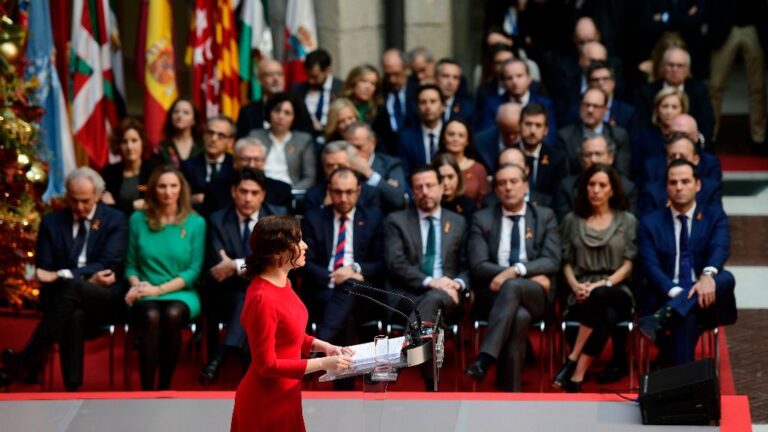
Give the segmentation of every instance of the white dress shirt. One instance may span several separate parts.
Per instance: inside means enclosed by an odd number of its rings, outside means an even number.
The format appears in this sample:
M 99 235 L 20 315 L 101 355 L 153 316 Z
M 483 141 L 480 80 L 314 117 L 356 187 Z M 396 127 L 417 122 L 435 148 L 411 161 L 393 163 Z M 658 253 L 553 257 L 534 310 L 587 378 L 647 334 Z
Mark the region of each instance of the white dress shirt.
M 87 263 L 87 252 L 89 236 L 91 231 L 91 226 L 98 205 L 94 205 L 84 222 L 86 233 L 85 242 L 81 252 L 77 260 L 77 268 L 83 268 Z M 72 279 L 74 276 L 70 269 L 61 269 L 56 272 L 61 277 L 67 279 Z M 77 218 L 73 218 L 72 233 L 73 240 L 77 236 L 79 229 L 79 221 Z
M 524 204 L 521 210 L 517 212 L 511 212 L 502 208 L 502 221 L 499 244 L 499 248 L 497 254 L 497 262 L 501 265 L 506 265 L 510 267 L 515 266 L 519 275 L 524 275 L 527 273 L 523 263 L 527 262 L 526 239 L 525 237 L 526 233 L 525 214 L 527 210 L 527 204 Z M 520 239 L 520 253 L 519 257 L 510 257 L 511 242 L 511 238 L 513 223 L 510 217 L 514 215 L 521 216 L 518 222 L 518 227 Z
M 212 160 L 207 157 L 205 158 L 206 164 L 206 183 L 210 182 L 212 174 L 213 174 L 211 164 L 216 164 L 217 169 L 217 173 L 221 173 L 222 165 L 225 159 L 226 153 L 224 153 L 216 159 Z
M 264 172 L 267 177 L 282 181 L 292 185 L 292 179 L 290 178 L 285 151 L 285 147 L 292 137 L 292 135 L 289 131 L 285 136 L 283 140 L 279 140 L 270 132 L 268 136 L 271 142 L 270 148 L 266 158 Z
M 239 227 L 241 236 L 244 231 L 245 225 L 247 222 L 249 226 L 249 232 L 252 232 L 255 225 L 258 221 L 259 217 L 259 211 L 255 211 L 249 218 L 243 218 L 238 215 L 239 223 Z M 240 275 L 244 274 L 246 270 L 245 261 L 245 257 L 241 258 L 235 258 L 234 260 L 236 264 L 237 274 Z
M 323 93 L 324 105 L 323 107 L 321 118 L 317 119 L 320 124 L 325 125 L 327 120 L 328 109 L 332 98 L 331 93 L 333 81 L 333 75 L 329 74 L 322 86 L 322 90 L 314 89 L 310 88 L 305 96 L 304 102 L 309 113 L 314 116 L 317 111 L 317 106 L 319 102 L 321 90 Z
M 421 126 L 422 132 L 424 152 L 426 156 L 426 163 L 431 163 L 432 157 L 434 156 L 430 151 L 430 140 L 429 133 L 434 134 L 434 143 L 435 151 L 436 153 L 439 145 L 440 135 L 443 124 L 442 119 L 435 128 L 429 129 L 424 125 Z

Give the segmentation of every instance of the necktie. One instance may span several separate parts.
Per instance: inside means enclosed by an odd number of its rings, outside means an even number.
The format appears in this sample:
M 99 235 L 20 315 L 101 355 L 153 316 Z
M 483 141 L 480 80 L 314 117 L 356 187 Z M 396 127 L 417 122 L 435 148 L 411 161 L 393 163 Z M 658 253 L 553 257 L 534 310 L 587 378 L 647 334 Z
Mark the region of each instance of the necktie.
M 529 177 L 529 185 L 531 190 L 535 190 L 536 186 L 537 170 L 538 166 L 537 165 L 537 158 L 534 156 L 526 156 L 526 162 L 530 168 L 531 174 Z
M 250 255 L 249 238 L 251 233 L 251 229 L 250 225 L 253 219 L 248 218 L 245 219 L 243 224 L 242 239 L 242 249 L 245 256 Z
M 87 229 L 85 223 L 85 219 L 80 219 L 76 236 L 74 238 L 73 245 L 70 258 L 75 266 L 77 265 L 78 259 L 83 250 L 85 246 L 87 234 Z
M 436 257 L 436 232 L 433 221 L 435 219 L 431 216 L 424 219 L 428 222 L 428 231 L 426 245 L 426 252 L 423 258 L 423 272 L 429 276 L 433 276 Z
M 210 170 L 210 174 L 209 181 L 215 179 L 218 175 L 219 172 L 218 163 L 214 162 L 210 163 L 209 162 Z
M 687 220 L 687 216 L 682 214 L 677 216 L 681 223 L 681 228 L 679 242 L 679 280 L 678 285 L 683 289 L 685 293 L 692 287 L 691 268 L 692 270 L 691 260 L 689 250 L 689 236 Z
M 520 215 L 512 215 L 508 217 L 512 220 L 512 227 L 510 239 L 510 249 L 509 262 L 510 266 L 515 264 L 515 263 L 519 262 L 520 252 L 520 238 L 519 221 L 521 217 Z
M 402 128 L 403 118 L 403 110 L 400 99 L 399 93 L 393 93 L 393 108 L 395 120 L 397 126 L 397 130 L 400 130 Z
M 315 114 L 315 117 L 318 122 L 322 121 L 324 105 L 324 99 L 325 93 L 324 89 L 320 88 L 320 94 Z
M 430 163 L 432 158 L 435 154 L 436 151 L 435 134 L 431 132 L 428 134 L 429 142 L 429 154 L 426 160 L 428 164 L 429 163 Z
M 342 215 L 339 219 L 340 224 L 337 239 L 337 243 L 335 251 L 334 259 L 333 270 L 336 270 L 342 267 L 344 262 L 344 255 L 346 243 L 346 225 L 347 217 Z

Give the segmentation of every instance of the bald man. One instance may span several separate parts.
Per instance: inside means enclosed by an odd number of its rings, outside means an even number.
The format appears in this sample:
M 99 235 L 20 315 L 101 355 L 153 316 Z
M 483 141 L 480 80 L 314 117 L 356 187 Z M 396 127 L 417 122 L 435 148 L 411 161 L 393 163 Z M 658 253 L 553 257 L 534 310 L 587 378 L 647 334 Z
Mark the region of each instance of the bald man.
M 418 118 L 418 109 L 416 105 L 415 91 L 417 87 L 416 83 L 408 81 L 408 68 L 406 56 L 401 50 L 392 48 L 387 50 L 381 55 L 380 64 L 383 75 L 383 104 L 377 109 L 377 114 L 372 124 L 374 131 L 379 139 L 377 149 L 381 150 L 394 155 L 398 132 L 417 122 Z
M 476 147 L 482 162 L 487 168 L 489 172 L 495 172 L 497 165 L 497 160 L 501 151 L 507 148 L 519 145 L 520 137 L 520 115 L 522 108 L 520 104 L 513 102 L 508 102 L 500 106 L 497 112 L 496 119 L 496 125 L 476 135 Z

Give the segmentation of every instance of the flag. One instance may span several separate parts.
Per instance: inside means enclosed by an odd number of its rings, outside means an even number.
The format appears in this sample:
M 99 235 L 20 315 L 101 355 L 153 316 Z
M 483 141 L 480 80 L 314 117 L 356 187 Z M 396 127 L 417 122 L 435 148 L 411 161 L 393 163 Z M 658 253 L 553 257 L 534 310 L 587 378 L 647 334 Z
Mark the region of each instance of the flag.
M 284 66 L 286 78 L 286 88 L 290 88 L 292 84 L 307 80 L 303 65 L 306 54 L 318 48 L 314 2 L 310 0 L 288 0 L 286 14 L 285 37 L 285 52 L 286 56 Z
M 137 0 L 140 2 L 139 9 L 139 17 L 136 38 L 136 43 L 134 51 L 134 65 L 133 74 L 135 79 L 143 86 L 145 85 L 145 71 L 146 63 L 145 59 L 148 9 L 149 0 Z
M 215 78 L 215 62 L 213 40 L 213 30 L 211 26 L 213 19 L 211 0 L 196 0 L 188 40 L 188 48 L 186 58 L 186 63 L 192 66 L 192 90 L 194 104 L 208 117 L 219 114 L 220 110 L 219 91 L 219 85 Z
M 143 58 L 145 62 L 144 79 L 145 86 L 144 109 L 145 126 L 148 138 L 152 144 L 156 144 L 162 139 L 162 130 L 167 111 L 177 97 L 173 35 L 172 15 L 169 0 L 149 0 L 147 16 L 145 47 Z
M 240 101 L 238 51 L 238 43 L 235 33 L 234 10 L 232 0 L 217 0 L 217 5 L 215 18 L 215 42 L 217 48 L 214 52 L 217 58 L 216 67 L 216 77 L 220 84 L 221 113 L 236 120 L 240 107 Z
M 123 118 L 126 114 L 126 97 L 125 80 L 123 64 L 122 47 L 122 43 L 118 27 L 117 18 L 114 11 L 114 0 L 110 0 L 109 17 L 109 28 L 110 32 L 109 36 L 111 55 L 110 59 L 113 73 L 113 77 L 115 92 L 115 101 L 117 109 L 118 117 Z
M 45 150 L 40 153 L 41 158 L 50 165 L 47 188 L 44 197 L 46 201 L 65 192 L 64 180 L 67 174 L 76 168 L 73 143 L 64 95 L 55 65 L 55 49 L 53 40 L 50 11 L 48 0 L 27 2 L 28 9 L 29 27 L 26 51 L 27 65 L 25 69 L 25 81 L 36 79 L 40 85 L 30 94 L 30 104 L 42 107 L 45 112 L 40 120 L 40 140 Z
M 75 138 L 87 153 L 93 165 L 98 169 L 107 163 L 109 130 L 116 124 L 117 116 L 114 100 L 114 86 L 110 59 L 109 24 L 107 17 L 109 6 L 107 0 L 74 0 L 73 9 L 70 68 L 71 72 L 72 123 Z
M 264 58 L 272 58 L 273 41 L 268 22 L 267 7 L 263 0 L 244 0 L 241 10 L 240 46 L 240 55 L 239 59 L 240 77 L 242 81 L 250 84 L 252 100 L 260 100 L 262 96 L 262 91 L 258 76 L 258 61 Z M 252 63 L 254 56 L 257 61 Z

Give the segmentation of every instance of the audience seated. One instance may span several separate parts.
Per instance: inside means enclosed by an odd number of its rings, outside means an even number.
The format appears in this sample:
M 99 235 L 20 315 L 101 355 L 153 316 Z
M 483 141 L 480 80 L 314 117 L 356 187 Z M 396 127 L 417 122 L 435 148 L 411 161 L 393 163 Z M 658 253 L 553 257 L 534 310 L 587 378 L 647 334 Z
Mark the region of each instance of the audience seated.
M 418 112 L 418 119 L 415 124 L 400 131 L 397 146 L 397 152 L 407 172 L 417 167 L 430 163 L 437 151 L 439 141 L 443 126 L 443 114 L 445 107 L 445 99 L 439 87 L 434 84 L 426 84 L 419 87 L 416 93 Z
M 478 206 L 489 191 L 487 168 L 479 161 L 473 135 L 469 123 L 462 120 L 447 121 L 441 133 L 438 149 L 438 154 L 450 154 L 458 165 L 463 181 L 463 190 L 460 194 L 474 201 Z
M 192 203 L 196 210 L 201 210 L 204 198 L 204 192 L 207 185 L 213 180 L 220 176 L 225 177 L 230 177 L 233 169 L 232 155 L 230 153 L 236 132 L 234 122 L 227 116 L 215 116 L 208 119 L 207 126 L 204 136 L 204 152 L 188 159 L 182 163 L 182 171 L 189 185 L 192 196 Z
M 352 101 L 358 111 L 359 118 L 367 123 L 371 124 L 376 117 L 378 108 L 381 103 L 380 84 L 380 76 L 378 70 L 373 66 L 369 64 L 365 64 L 354 67 L 349 73 L 344 83 L 342 90 L 342 96 Z
M 477 150 L 480 159 L 487 168 L 489 172 L 495 172 L 499 155 L 504 149 L 512 147 L 518 147 L 520 144 L 520 115 L 522 108 L 520 104 L 513 102 L 508 102 L 499 106 L 496 117 L 496 125 L 481 132 L 476 135 Z
M 657 311 L 638 320 L 638 329 L 652 341 L 656 341 L 660 350 L 659 359 L 662 365 L 679 365 L 693 361 L 699 333 L 705 328 L 733 324 L 736 320 L 736 309 L 734 293 L 735 280 L 732 274 L 724 269 L 730 250 L 730 236 L 727 217 L 721 208 L 702 205 L 697 202 L 696 195 L 701 186 L 701 180 L 694 164 L 679 158 L 668 166 L 666 184 L 671 203 L 669 208 L 662 208 L 642 218 L 638 232 L 639 247 L 642 266 L 647 279 L 645 311 Z M 662 338 L 663 331 L 671 331 L 669 338 Z
M 146 197 L 146 210 L 134 212 L 129 221 L 129 238 L 125 272 L 130 286 L 124 300 L 131 308 L 130 313 L 138 331 L 141 385 L 143 390 L 168 390 L 171 386 L 172 378 L 181 348 L 181 329 L 200 314 L 200 302 L 196 287 L 197 281 L 201 273 L 205 251 L 205 220 L 192 210 L 189 186 L 180 171 L 169 165 L 157 167 L 149 179 Z
M 603 122 L 615 126 L 622 127 L 630 134 L 637 128 L 637 121 L 635 113 L 635 108 L 627 102 L 617 97 L 616 92 L 616 72 L 607 62 L 597 61 L 591 63 L 587 71 L 587 76 L 589 88 L 598 88 L 608 95 L 608 99 L 607 108 L 603 117 Z M 575 104 L 571 110 L 572 114 L 568 117 L 575 120 L 578 116 L 579 105 Z
M 560 181 L 566 174 L 566 165 L 563 156 L 552 148 L 544 144 L 544 139 L 548 132 L 549 118 L 545 107 L 537 103 L 530 103 L 524 107 L 521 113 L 521 141 L 519 147 L 525 155 L 530 171 L 528 182 L 530 189 L 548 195 L 551 199 L 555 194 Z
M 330 54 L 325 50 L 321 48 L 307 54 L 304 63 L 304 69 L 307 77 L 306 81 L 294 85 L 291 90 L 297 100 L 302 101 L 305 110 L 304 117 L 311 119 L 314 134 L 317 135 L 323 132 L 328 117 L 329 107 L 332 101 L 339 96 L 341 92 L 342 82 L 332 74 L 331 66 L 332 60 Z
M 396 146 L 399 132 L 417 121 L 417 111 L 415 91 L 418 86 L 408 82 L 406 60 L 404 53 L 397 49 L 387 49 L 381 56 L 380 63 L 383 74 L 383 103 L 377 110 L 377 115 L 372 125 L 378 137 L 379 149 L 393 155 L 397 154 Z
M 40 225 L 35 253 L 36 265 L 35 278 L 41 283 L 40 302 L 42 317 L 22 352 L 17 353 L 7 348 L 1 356 L 5 369 L 0 372 L 0 385 L 7 386 L 13 380 L 36 382 L 53 344 L 58 342 L 64 386 L 67 391 L 77 391 L 83 382 L 84 337 L 89 328 L 119 321 L 124 315 L 125 307 L 123 298 L 127 290 L 123 277 L 123 263 L 128 245 L 127 221 L 123 213 L 99 202 L 105 187 L 103 179 L 91 168 L 81 167 L 71 172 L 65 179 L 67 208 L 44 215 Z
M 443 192 L 440 207 L 459 214 L 465 217 L 468 224 L 471 220 L 473 214 L 477 208 L 475 201 L 464 195 L 465 189 L 465 179 L 461 172 L 460 168 L 451 154 L 441 153 L 436 156 L 431 165 L 437 169 L 442 178 Z
M 407 53 L 407 62 L 411 73 L 409 77 L 409 81 L 413 81 L 414 86 L 418 86 L 428 84 L 435 84 L 436 70 L 436 61 L 434 56 L 430 50 L 423 46 L 418 46 Z
M 563 272 L 565 283 L 570 290 L 564 319 L 579 322 L 578 333 L 566 361 L 553 379 L 553 386 L 564 389 L 568 392 L 579 392 L 588 370 L 594 359 L 599 357 L 610 335 L 614 335 L 613 359 L 597 379 L 602 383 L 616 381 L 628 373 L 628 364 L 625 351 L 626 341 L 623 331 L 616 328 L 617 323 L 631 319 L 634 300 L 629 284 L 637 249 L 636 237 L 637 219 L 627 211 L 628 205 L 618 173 L 610 165 L 596 164 L 586 170 L 579 181 L 577 197 L 573 212 L 568 214 L 562 224 Z
M 163 138 L 153 155 L 153 166 L 171 164 L 180 169 L 184 161 L 204 152 L 203 134 L 205 120 L 189 99 L 179 98 L 174 101 L 168 110 L 163 127 Z
M 348 98 L 338 98 L 331 103 L 327 116 L 327 121 L 323 135 L 323 143 L 339 140 L 343 139 L 345 133 L 350 124 L 360 121 L 360 115 L 355 106 Z
M 121 155 L 121 161 L 107 166 L 103 170 L 102 174 L 105 182 L 105 190 L 101 197 L 101 201 L 120 210 L 128 216 L 134 211 L 144 207 L 144 200 L 143 196 L 147 182 L 152 170 L 152 162 L 143 160 L 148 143 L 143 124 L 137 118 L 129 117 L 122 120 L 112 132 L 111 147 Z
M 641 179 L 645 161 L 665 155 L 665 137 L 671 133 L 671 127 L 673 119 L 681 114 L 687 114 L 689 105 L 686 94 L 673 87 L 668 87 L 659 91 L 655 98 L 653 114 L 650 123 L 636 132 L 631 142 L 632 156 L 631 165 L 632 177 L 637 180 Z
M 519 165 L 525 168 L 527 179 L 530 175 L 530 167 L 528 164 L 528 160 L 520 147 L 510 147 L 503 150 L 499 156 L 498 161 L 498 166 L 505 165 Z M 544 194 L 540 192 L 531 190 L 529 187 L 525 196 L 525 201 L 535 206 L 552 207 L 553 198 L 549 195 Z M 486 208 L 494 206 L 499 203 L 498 197 L 495 190 L 490 192 L 483 198 L 482 207 Z
M 200 379 L 204 383 L 214 380 L 217 376 L 221 365 L 230 353 L 241 353 L 247 346 L 245 333 L 240 323 L 240 317 L 244 302 L 245 292 L 250 282 L 245 276 L 245 258 L 250 252 L 248 241 L 254 226 L 260 218 L 271 215 L 283 215 L 287 213 L 287 209 L 266 203 L 265 198 L 267 183 L 263 171 L 247 166 L 234 172 L 230 179 L 230 195 L 232 204 L 209 215 L 207 243 L 207 263 L 206 261 L 204 307 L 206 311 L 209 361 L 200 373 Z M 218 342 L 218 323 L 226 323 L 226 335 L 219 346 Z
M 476 308 L 479 315 L 488 317 L 488 329 L 476 359 L 465 372 L 467 376 L 482 381 L 491 365 L 498 362 L 496 388 L 505 391 L 520 391 L 522 384 L 522 368 L 526 354 L 527 335 L 532 322 L 542 317 L 554 298 L 551 278 L 558 272 L 560 265 L 560 242 L 554 213 L 550 209 L 527 204 L 525 198 L 528 191 L 527 172 L 523 166 L 503 164 L 495 174 L 495 189 L 500 204 L 479 211 L 472 221 L 469 237 L 469 258 L 477 299 Z
M 459 90 L 463 78 L 463 74 L 461 66 L 456 60 L 445 58 L 437 62 L 436 71 L 436 78 L 435 82 L 440 89 L 445 99 L 445 107 L 443 117 L 444 124 L 453 119 L 459 119 L 471 124 L 473 119 L 474 111 L 473 101 L 467 96 L 459 94 Z

